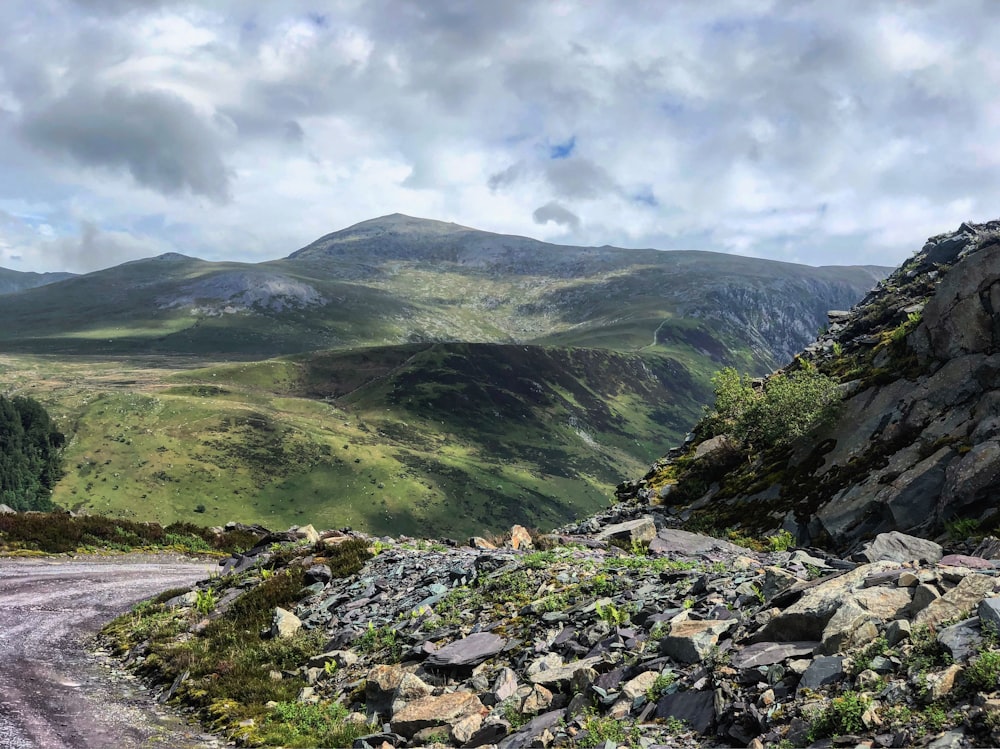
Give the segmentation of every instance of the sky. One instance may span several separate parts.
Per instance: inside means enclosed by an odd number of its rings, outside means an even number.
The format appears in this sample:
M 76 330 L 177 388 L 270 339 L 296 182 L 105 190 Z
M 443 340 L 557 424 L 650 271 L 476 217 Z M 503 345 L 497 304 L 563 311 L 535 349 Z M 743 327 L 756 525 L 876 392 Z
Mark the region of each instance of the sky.
M 84 272 L 166 252 L 254 262 L 282 257 L 325 234 L 380 215 L 398 212 L 565 244 L 712 250 L 812 264 L 898 264 L 922 246 L 926 237 L 1000 215 L 1000 61 L 993 32 L 1000 20 L 1000 4 L 992 0 L 697 0 L 202 0 L 2 0 L 0 15 L 0 266 L 18 270 Z

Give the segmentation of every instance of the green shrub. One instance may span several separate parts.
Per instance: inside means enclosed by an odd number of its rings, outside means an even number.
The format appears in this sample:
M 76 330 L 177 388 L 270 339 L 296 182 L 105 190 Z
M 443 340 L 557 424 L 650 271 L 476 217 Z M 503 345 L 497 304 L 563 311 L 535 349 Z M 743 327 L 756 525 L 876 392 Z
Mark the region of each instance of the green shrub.
M 786 551 L 795 545 L 795 538 L 788 530 L 781 530 L 775 535 L 766 537 L 766 545 L 769 551 L 775 552 Z
M 348 710 L 338 702 L 311 704 L 294 701 L 278 702 L 264 722 L 260 733 L 256 738 L 255 743 L 293 747 L 338 746 L 351 746 L 354 740 L 371 732 L 372 727 L 364 723 L 347 722 Z
M 966 682 L 971 689 L 978 692 L 992 692 L 1000 688 L 1000 652 L 987 650 L 983 652 L 969 664 L 964 673 Z
M 712 433 L 726 435 L 753 450 L 763 450 L 789 444 L 819 425 L 833 418 L 839 406 L 840 400 L 837 381 L 811 368 L 804 368 L 788 373 L 775 375 L 758 385 L 747 375 L 740 375 L 734 368 L 724 368 L 713 377 L 715 403 L 708 415 L 708 423 Z
M 814 720 L 810 728 L 809 737 L 811 741 L 832 736 L 857 733 L 864 729 L 862 718 L 870 703 L 869 698 L 852 691 L 848 691 L 840 696 L 833 699 L 830 703 Z
M 589 709 L 584 712 L 581 724 L 588 734 L 578 743 L 582 747 L 596 747 L 604 745 L 608 740 L 619 746 L 623 744 L 631 748 L 638 747 L 641 736 L 641 732 L 637 726 L 628 726 L 620 720 L 607 716 L 601 716 L 593 709 Z

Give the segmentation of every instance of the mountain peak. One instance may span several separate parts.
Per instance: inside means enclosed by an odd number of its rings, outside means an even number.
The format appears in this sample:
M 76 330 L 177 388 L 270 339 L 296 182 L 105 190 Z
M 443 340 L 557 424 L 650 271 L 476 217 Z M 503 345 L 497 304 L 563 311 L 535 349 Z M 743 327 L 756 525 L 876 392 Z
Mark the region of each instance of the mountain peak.
M 461 231 L 476 231 L 475 229 L 450 222 L 411 216 L 399 212 L 386 215 L 363 221 L 327 236 L 339 235 L 362 232 L 381 231 L 403 233 L 436 234 L 446 234 Z

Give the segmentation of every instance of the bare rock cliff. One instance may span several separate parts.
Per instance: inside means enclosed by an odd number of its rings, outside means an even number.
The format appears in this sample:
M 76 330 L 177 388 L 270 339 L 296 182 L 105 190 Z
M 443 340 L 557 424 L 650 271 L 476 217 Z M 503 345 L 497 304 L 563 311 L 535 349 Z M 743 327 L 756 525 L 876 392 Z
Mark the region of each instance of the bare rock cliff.
M 983 224 L 964 224 L 955 232 L 931 238 L 921 250 L 849 312 L 831 312 L 828 330 L 786 369 L 814 368 L 841 381 L 844 400 L 837 418 L 792 446 L 739 460 L 699 445 L 712 435 L 699 428 L 686 446 L 674 450 L 642 479 L 619 487 L 620 499 L 664 504 L 687 522 L 699 527 L 743 527 L 757 532 L 783 527 L 803 542 L 850 550 L 878 533 L 895 530 L 934 536 L 961 519 L 966 527 L 988 531 L 1000 525 L 1000 506 L 995 489 L 1000 475 L 1000 221 Z

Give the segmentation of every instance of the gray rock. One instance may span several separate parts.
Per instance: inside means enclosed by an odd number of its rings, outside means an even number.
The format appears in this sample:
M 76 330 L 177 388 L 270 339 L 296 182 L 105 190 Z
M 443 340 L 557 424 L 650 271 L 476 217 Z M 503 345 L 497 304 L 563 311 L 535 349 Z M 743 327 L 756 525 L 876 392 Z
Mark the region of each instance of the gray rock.
M 496 744 L 510 733 L 511 725 L 505 720 L 499 720 L 494 722 L 488 723 L 480 727 L 463 746 L 470 748 L 487 746 Z
M 729 542 L 703 535 L 672 528 L 658 530 L 655 538 L 650 543 L 650 551 L 655 553 L 676 555 L 693 556 L 712 551 L 726 551 L 745 556 L 748 552 L 747 549 L 735 545 Z
M 909 639 L 911 632 L 911 626 L 908 620 L 903 619 L 890 622 L 885 631 L 885 635 L 887 642 L 890 647 L 894 646 L 905 639 Z
M 707 691 L 688 691 L 665 695 L 658 701 L 655 718 L 664 720 L 672 717 L 685 722 L 692 730 L 700 734 L 706 734 L 712 730 L 716 720 L 714 693 Z
M 352 745 L 352 749 L 377 749 L 387 744 L 394 747 L 402 745 L 405 741 L 404 737 L 394 733 L 388 732 L 382 732 L 362 736 L 355 739 Z
M 595 538 L 603 541 L 618 540 L 629 544 L 638 543 L 647 544 L 655 538 L 657 533 L 655 523 L 651 517 L 647 516 L 617 524 L 605 527 Z
M 1000 540 L 994 536 L 988 536 L 982 540 L 971 555 L 989 560 L 995 560 L 1000 559 Z
M 511 669 L 506 667 L 501 669 L 494 681 L 492 689 L 492 695 L 494 704 L 499 704 L 511 697 L 517 692 L 518 685 L 517 674 Z
M 964 730 L 956 729 L 942 733 L 925 745 L 926 749 L 960 749 L 966 746 Z
M 856 556 L 866 562 L 889 561 L 897 562 L 920 561 L 931 563 L 937 562 L 943 555 L 942 547 L 934 542 L 895 531 L 881 533 L 873 540 L 865 545 Z
M 913 620 L 914 624 L 923 624 L 934 627 L 946 621 L 965 617 L 969 612 L 977 608 L 981 600 L 993 593 L 996 582 L 993 577 L 977 573 L 970 573 L 962 578 L 956 586 L 932 602 L 925 608 L 917 613 Z
M 533 671 L 529 667 L 528 678 L 532 683 L 546 685 L 557 684 L 570 681 L 578 670 L 591 668 L 600 663 L 604 660 L 603 656 L 595 656 L 559 665 L 552 665 L 546 668 L 540 668 Z
M 465 638 L 451 643 L 430 654 L 426 660 L 430 665 L 440 667 L 471 667 L 479 664 L 502 651 L 508 641 L 491 633 L 482 632 L 473 634 Z
M 16 510 L 9 506 L 5 504 L 0 504 L 0 514 L 16 514 Z
M 678 622 L 672 625 L 668 636 L 660 640 L 660 652 L 682 663 L 697 663 L 704 659 L 718 643 L 720 635 L 732 627 L 736 623 L 733 619 L 723 621 L 686 621 Z
M 948 467 L 947 478 L 938 503 L 939 512 L 951 514 L 960 513 L 967 509 L 974 512 L 981 507 L 983 502 L 992 499 L 993 490 L 1000 476 L 1000 439 L 994 437 L 978 444 Z
M 977 611 L 981 624 L 984 629 L 990 628 L 995 632 L 1000 632 L 1000 598 L 984 598 L 979 605 Z
M 878 619 L 870 612 L 851 600 L 846 600 L 837 610 L 825 627 L 821 637 L 820 653 L 829 655 L 873 641 L 879 634 L 877 623 Z
M 912 601 L 908 610 L 911 615 L 915 615 L 927 607 L 934 601 L 940 597 L 940 593 L 933 585 L 925 583 L 916 586 L 913 594 Z
M 800 679 L 798 686 L 798 690 L 807 689 L 816 690 L 823 686 L 841 681 L 846 675 L 843 665 L 844 658 L 838 656 L 819 656 L 814 659 Z
M 811 655 L 820 644 L 816 641 L 801 641 L 799 642 L 761 642 L 736 649 L 731 658 L 731 665 L 735 668 L 742 670 L 775 664 L 793 658 L 798 658 Z
M 499 742 L 498 749 L 526 749 L 533 746 L 537 736 L 543 732 L 557 725 L 565 715 L 565 710 L 554 710 L 536 717 L 523 726 L 520 730 Z
M 937 641 L 943 645 L 951 654 L 955 661 L 964 661 L 974 652 L 981 647 L 983 640 L 979 625 L 980 621 L 978 617 L 973 617 L 940 630 L 937 635 Z
M 954 266 L 945 276 L 924 309 L 920 331 L 928 344 L 928 353 L 941 360 L 953 359 L 964 355 L 985 351 L 991 346 L 993 338 L 993 320 L 981 301 L 981 295 L 1000 275 L 1000 247 L 992 246 L 970 255 Z
M 330 582 L 332 575 L 330 568 L 324 564 L 317 564 L 309 567 L 305 572 L 304 577 L 304 581 L 307 586 L 317 583 L 324 585 Z

